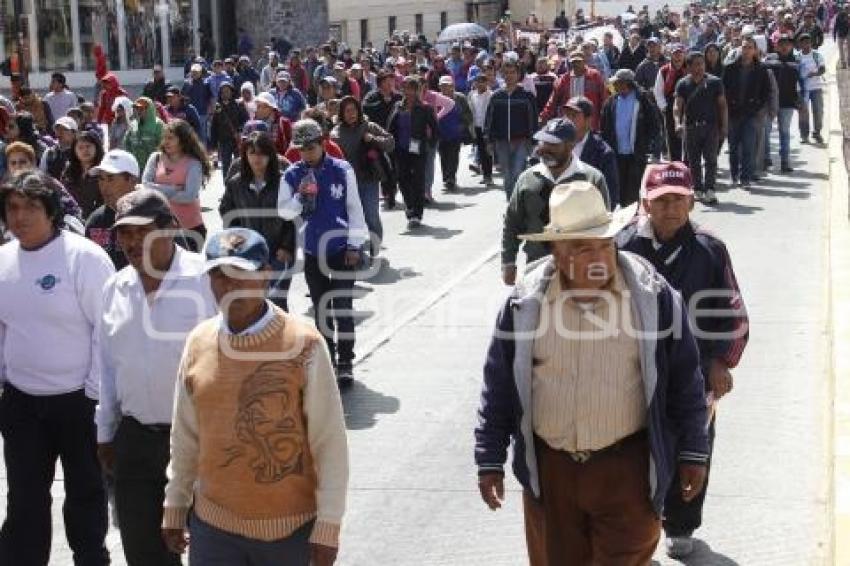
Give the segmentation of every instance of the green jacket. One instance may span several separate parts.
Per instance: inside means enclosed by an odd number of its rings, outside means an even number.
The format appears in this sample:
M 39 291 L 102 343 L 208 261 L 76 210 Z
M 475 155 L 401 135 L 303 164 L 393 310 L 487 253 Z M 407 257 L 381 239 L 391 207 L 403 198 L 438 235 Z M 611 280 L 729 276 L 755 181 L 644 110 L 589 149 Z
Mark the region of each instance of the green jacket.
M 549 219 L 549 196 L 555 185 L 578 180 L 588 181 L 596 187 L 602 195 L 608 208 L 609 202 L 608 188 L 602 172 L 574 158 L 572 164 L 556 181 L 543 162 L 527 169 L 518 177 L 505 214 L 502 238 L 501 260 L 502 266 L 515 265 L 521 242 L 518 235 L 542 232 Z M 550 250 L 546 242 L 525 241 L 523 247 L 528 264 L 549 254 Z
M 163 123 L 157 115 L 155 103 L 147 98 L 143 97 L 138 100 L 147 101 L 147 109 L 143 120 L 135 119 L 131 120 L 129 128 L 125 136 L 124 143 L 125 149 L 135 157 L 141 169 L 144 168 L 151 154 L 157 150 L 160 144 L 162 136 Z

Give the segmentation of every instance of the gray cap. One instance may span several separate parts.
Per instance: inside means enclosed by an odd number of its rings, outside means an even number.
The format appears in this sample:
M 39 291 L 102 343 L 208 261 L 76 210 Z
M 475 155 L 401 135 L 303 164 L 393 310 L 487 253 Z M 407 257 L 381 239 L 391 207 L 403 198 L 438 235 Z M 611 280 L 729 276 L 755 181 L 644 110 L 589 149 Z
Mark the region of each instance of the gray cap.
M 293 125 L 292 132 L 292 146 L 298 149 L 300 149 L 312 143 L 319 142 L 323 137 L 323 132 L 321 127 L 315 120 L 309 119 L 303 119 L 298 121 Z

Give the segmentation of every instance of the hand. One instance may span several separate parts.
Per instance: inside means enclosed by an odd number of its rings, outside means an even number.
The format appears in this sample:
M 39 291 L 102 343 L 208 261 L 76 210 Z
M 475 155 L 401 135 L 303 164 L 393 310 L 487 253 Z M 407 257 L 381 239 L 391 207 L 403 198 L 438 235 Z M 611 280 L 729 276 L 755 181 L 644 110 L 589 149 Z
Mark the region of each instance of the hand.
M 344 260 L 344 265 L 347 267 L 353 267 L 357 266 L 360 262 L 361 256 L 361 252 L 358 250 L 346 250 Z
M 110 442 L 111 443 L 102 443 L 97 445 L 97 457 L 104 471 L 109 475 L 113 474 L 114 466 L 114 444 Z
M 675 134 L 681 138 L 684 132 L 684 126 L 680 123 L 675 125 Z
M 505 285 L 511 286 L 515 285 L 517 270 L 516 266 L 511 265 L 507 265 L 502 267 L 502 278 Z
M 707 473 L 706 466 L 699 464 L 679 464 L 680 485 L 682 490 L 682 497 L 685 502 L 691 502 L 703 489 Z
M 311 556 L 310 563 L 311 566 L 332 566 L 336 559 L 338 552 L 337 548 L 325 546 L 320 544 L 312 543 L 310 545 L 310 552 Z
M 280 247 L 275 253 L 275 257 L 279 262 L 287 264 L 291 263 L 293 258 L 293 254 L 287 250 Z
M 184 553 L 189 541 L 184 529 L 179 529 L 163 528 L 161 532 L 163 540 L 168 550 L 176 554 L 180 554 Z
M 498 473 L 486 473 L 479 476 L 479 490 L 482 499 L 490 509 L 495 511 L 501 507 L 505 497 L 504 492 L 504 478 L 502 474 Z
M 370 133 L 368 131 L 364 133 L 363 140 L 365 143 L 369 143 L 374 140 L 374 136 Z
M 733 378 L 726 364 L 719 360 L 715 359 L 712 362 L 708 378 L 710 390 L 713 392 L 714 396 L 718 400 L 731 391 L 733 387 Z

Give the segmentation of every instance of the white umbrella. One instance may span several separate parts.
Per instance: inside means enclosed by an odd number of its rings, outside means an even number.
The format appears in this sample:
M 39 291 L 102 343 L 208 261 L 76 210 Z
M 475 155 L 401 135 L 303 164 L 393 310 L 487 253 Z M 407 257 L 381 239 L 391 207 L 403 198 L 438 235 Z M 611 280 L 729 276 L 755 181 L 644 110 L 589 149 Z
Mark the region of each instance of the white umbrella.
M 620 15 L 621 20 L 624 22 L 628 22 L 637 19 L 637 15 L 631 12 L 625 12 Z

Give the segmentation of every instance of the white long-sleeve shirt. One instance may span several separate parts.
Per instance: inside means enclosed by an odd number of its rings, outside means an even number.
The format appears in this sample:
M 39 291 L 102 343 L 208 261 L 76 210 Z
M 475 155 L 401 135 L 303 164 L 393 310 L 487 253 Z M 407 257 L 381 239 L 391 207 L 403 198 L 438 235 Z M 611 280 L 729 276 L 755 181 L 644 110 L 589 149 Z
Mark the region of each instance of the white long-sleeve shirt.
M 103 285 L 114 272 L 113 264 L 100 246 L 76 234 L 64 231 L 42 248 L 31 251 L 23 250 L 18 241 L 14 240 L 0 247 L 0 353 L 0 383 L 6 382 L 27 394 L 41 396 L 65 394 L 83 389 L 89 398 L 97 400 L 100 377 L 100 365 L 98 361 L 95 328 L 101 317 Z
M 99 404 L 96 415 L 99 443 L 111 442 L 122 417 L 129 416 L 144 424 L 171 424 L 175 383 L 187 334 L 200 322 L 215 315 L 216 307 L 207 276 L 203 274 L 204 257 L 175 247 L 173 260 L 157 291 L 147 298 L 139 274 L 132 266 L 127 266 L 109 279 L 105 286 L 103 316 L 98 328 L 99 353 L 102 367 Z
M 483 129 L 485 124 L 487 109 L 492 95 L 492 91 L 488 89 L 484 93 L 480 93 L 476 90 L 472 90 L 469 95 L 469 100 L 473 115 L 475 127 Z

